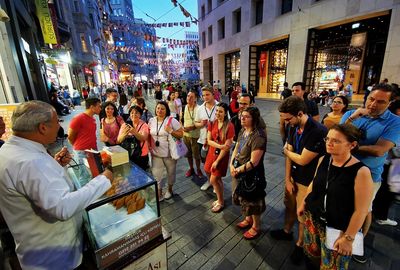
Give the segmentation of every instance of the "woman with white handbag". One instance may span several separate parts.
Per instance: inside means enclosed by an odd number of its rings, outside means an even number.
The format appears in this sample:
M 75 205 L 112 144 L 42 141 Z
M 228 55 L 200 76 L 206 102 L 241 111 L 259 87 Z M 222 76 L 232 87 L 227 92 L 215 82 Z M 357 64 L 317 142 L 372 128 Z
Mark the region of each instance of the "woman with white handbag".
M 158 184 L 158 192 L 159 200 L 169 199 L 173 196 L 173 192 L 172 188 L 176 178 L 176 167 L 177 159 L 172 158 L 169 143 L 170 135 L 177 139 L 181 139 L 183 136 L 183 129 L 180 123 L 174 118 L 170 118 L 170 110 L 167 103 L 164 101 L 159 101 L 156 106 L 155 113 L 156 116 L 150 119 L 148 125 L 150 129 L 151 140 L 150 141 L 150 148 L 152 160 L 152 173 Z M 164 182 L 162 178 L 165 169 L 167 173 L 168 183 L 168 190 L 163 195 L 163 190 Z
M 360 231 L 371 205 L 373 186 L 371 174 L 368 168 L 350 153 L 357 148 L 360 133 L 357 128 L 349 124 L 333 125 L 325 139 L 327 155 L 321 157 L 313 181 L 309 186 L 303 203 L 298 206 L 298 215 L 305 215 L 304 243 L 303 248 L 308 258 L 307 262 L 307 269 L 348 269 L 352 254 L 363 253 L 362 246 L 363 237 Z

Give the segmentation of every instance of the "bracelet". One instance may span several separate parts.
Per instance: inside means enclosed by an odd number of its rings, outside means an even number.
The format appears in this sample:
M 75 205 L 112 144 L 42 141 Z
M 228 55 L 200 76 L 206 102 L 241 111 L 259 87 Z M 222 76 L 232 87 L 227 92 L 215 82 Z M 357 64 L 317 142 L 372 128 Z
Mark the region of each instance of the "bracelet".
M 351 236 L 347 234 L 343 234 L 343 237 L 348 241 L 354 241 L 354 237 Z
M 354 119 L 350 116 L 349 115 L 348 119 L 351 123 L 352 122 L 356 119 Z
M 251 164 L 252 169 L 254 169 L 254 165 L 251 160 L 250 162 L 249 160 L 250 166 Z

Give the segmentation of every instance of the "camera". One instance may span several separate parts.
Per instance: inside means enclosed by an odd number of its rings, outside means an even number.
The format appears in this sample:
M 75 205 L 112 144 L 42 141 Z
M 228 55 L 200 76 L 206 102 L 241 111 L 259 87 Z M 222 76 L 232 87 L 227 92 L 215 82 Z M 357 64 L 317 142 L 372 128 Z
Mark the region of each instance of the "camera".
M 220 153 L 220 149 L 215 149 L 215 155 L 219 155 Z
M 155 142 L 155 146 L 158 147 L 159 147 L 160 144 L 158 140 Z

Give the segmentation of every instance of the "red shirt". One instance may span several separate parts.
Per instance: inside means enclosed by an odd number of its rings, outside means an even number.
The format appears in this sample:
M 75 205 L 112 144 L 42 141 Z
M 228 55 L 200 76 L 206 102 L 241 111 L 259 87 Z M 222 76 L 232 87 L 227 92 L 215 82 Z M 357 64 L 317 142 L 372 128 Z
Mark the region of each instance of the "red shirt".
M 73 145 L 73 149 L 76 150 L 94 149 L 97 150 L 96 127 L 96 123 L 95 118 L 88 115 L 84 113 L 81 113 L 73 118 L 70 124 L 70 128 L 76 132 L 76 138 Z

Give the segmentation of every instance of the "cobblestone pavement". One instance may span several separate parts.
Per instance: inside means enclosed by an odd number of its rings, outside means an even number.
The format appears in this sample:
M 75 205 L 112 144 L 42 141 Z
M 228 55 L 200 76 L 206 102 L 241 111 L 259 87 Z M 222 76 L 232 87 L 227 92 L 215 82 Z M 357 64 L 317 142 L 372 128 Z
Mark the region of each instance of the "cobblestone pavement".
M 297 266 L 291 264 L 289 257 L 294 247 L 294 242 L 276 241 L 269 236 L 269 230 L 282 227 L 284 211 L 283 199 L 284 159 L 281 153 L 281 141 L 279 135 L 279 116 L 277 109 L 280 101 L 257 100 L 257 104 L 267 124 L 268 130 L 268 148 L 264 160 L 265 172 L 267 179 L 266 197 L 267 209 L 262 216 L 261 235 L 258 239 L 251 241 L 243 239 L 242 232 L 234 226 L 241 218 L 239 206 L 232 205 L 230 198 L 231 190 L 230 175 L 224 178 L 225 209 L 221 213 L 215 214 L 210 211 L 211 203 L 215 198 L 211 188 L 206 192 L 199 190 L 205 179 L 191 178 L 185 178 L 184 174 L 188 168 L 186 160 L 182 159 L 178 161 L 177 172 L 177 179 L 174 189 L 175 195 L 172 199 L 161 202 L 161 212 L 163 225 L 171 233 L 172 237 L 168 242 L 168 265 L 170 270 L 177 269 L 228 269 L 305 269 L 305 265 Z M 380 226 L 374 223 L 369 234 L 365 239 L 366 253 L 369 258 L 368 262 L 363 265 L 354 262 L 350 264 L 350 269 L 400 269 L 400 227 Z M 400 205 L 396 203 L 391 209 L 390 216 L 393 220 L 399 218 Z M 146 101 L 149 108 L 153 111 L 154 105 L 154 100 L 150 98 Z M 328 111 L 326 107 L 319 107 L 321 116 Z M 61 124 L 67 128 L 71 115 Z

